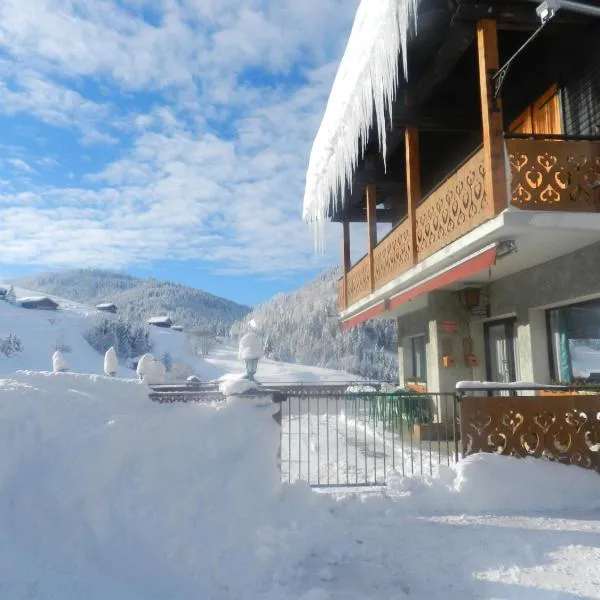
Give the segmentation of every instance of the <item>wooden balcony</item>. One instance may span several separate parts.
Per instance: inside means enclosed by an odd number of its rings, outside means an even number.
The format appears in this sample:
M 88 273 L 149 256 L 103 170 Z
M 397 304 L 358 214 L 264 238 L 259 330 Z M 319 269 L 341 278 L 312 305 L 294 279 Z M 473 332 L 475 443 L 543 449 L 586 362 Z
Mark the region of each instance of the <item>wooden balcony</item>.
M 420 262 L 501 213 L 488 198 L 489 187 L 485 170 L 484 153 L 482 148 L 469 157 L 417 206 L 414 213 L 415 227 L 414 240 L 411 231 L 410 214 L 375 246 L 372 252 L 361 259 L 340 281 L 339 309 L 344 310 L 404 273 Z M 506 147 L 511 172 L 510 205 L 523 210 L 571 212 L 600 212 L 600 142 L 560 139 L 506 139 Z

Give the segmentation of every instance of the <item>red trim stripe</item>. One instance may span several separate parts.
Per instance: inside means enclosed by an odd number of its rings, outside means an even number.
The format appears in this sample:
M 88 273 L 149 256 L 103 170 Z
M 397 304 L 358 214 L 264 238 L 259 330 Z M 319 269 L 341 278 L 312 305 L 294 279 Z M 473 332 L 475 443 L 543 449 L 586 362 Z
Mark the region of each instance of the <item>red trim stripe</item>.
M 342 330 L 348 329 L 365 321 L 375 317 L 385 312 L 386 307 L 385 302 L 381 302 L 368 309 L 363 312 L 356 315 L 347 320 L 342 323 Z
M 382 314 L 387 310 L 394 309 L 419 296 L 454 283 L 495 265 L 497 248 L 495 246 L 478 255 L 422 283 L 417 285 L 405 292 L 392 297 L 388 300 L 382 301 L 370 308 L 350 318 L 342 323 L 342 331 Z

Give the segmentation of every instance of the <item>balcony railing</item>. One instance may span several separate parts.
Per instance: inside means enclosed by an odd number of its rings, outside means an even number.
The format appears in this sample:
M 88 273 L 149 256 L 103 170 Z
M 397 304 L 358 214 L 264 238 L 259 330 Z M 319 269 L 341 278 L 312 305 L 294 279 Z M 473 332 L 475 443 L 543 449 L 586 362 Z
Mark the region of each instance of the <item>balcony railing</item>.
M 490 211 L 486 190 L 483 150 L 481 149 L 474 154 L 429 195 L 422 202 L 416 209 L 416 232 L 417 258 L 419 262 L 470 231 L 486 220 L 493 216 Z
M 344 281 L 340 281 L 340 311 L 345 309 L 391 281 L 414 266 L 413 255 L 418 263 L 495 216 L 493 205 L 488 198 L 483 150 L 478 150 L 464 162 L 420 203 L 415 212 L 415 239 L 411 240 L 411 224 L 409 216 L 393 229 L 374 249 L 372 254 L 374 279 L 371 283 L 369 255 L 362 258 L 347 274 L 347 298 L 344 294 Z M 551 135 L 551 139 L 506 139 L 506 148 L 511 171 L 510 204 L 524 210 L 576 212 L 600 212 L 600 141 L 560 139 Z
M 600 210 L 600 141 L 576 141 L 525 139 L 508 139 L 507 143 L 512 179 L 512 204 L 519 208 L 533 210 L 585 212 L 595 212 Z

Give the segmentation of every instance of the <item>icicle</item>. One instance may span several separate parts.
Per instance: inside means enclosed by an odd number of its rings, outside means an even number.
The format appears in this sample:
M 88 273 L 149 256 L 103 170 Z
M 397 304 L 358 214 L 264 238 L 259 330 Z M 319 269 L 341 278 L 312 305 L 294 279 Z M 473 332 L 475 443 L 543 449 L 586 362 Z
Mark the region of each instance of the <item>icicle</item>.
M 402 54 L 404 75 L 407 79 L 407 42 L 412 23 L 416 32 L 418 0 L 362 0 L 357 12 L 349 40 L 331 91 L 323 119 L 314 141 L 309 160 L 304 199 L 303 218 L 313 225 L 316 248 L 320 250 L 323 245 L 323 227 L 329 213 L 343 206 L 343 193 L 346 188 L 351 188 L 352 178 L 360 156 L 364 154 L 375 111 L 379 146 L 385 159 L 387 149 L 386 130 L 386 117 L 391 120 L 391 110 L 398 82 L 398 54 Z

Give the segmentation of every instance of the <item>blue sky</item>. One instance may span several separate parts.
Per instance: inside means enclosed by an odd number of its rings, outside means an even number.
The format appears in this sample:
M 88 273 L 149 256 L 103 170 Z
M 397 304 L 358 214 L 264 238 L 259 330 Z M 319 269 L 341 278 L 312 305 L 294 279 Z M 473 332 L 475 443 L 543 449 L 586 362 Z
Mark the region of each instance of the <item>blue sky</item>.
M 278 291 L 290 291 L 339 259 L 339 233 L 331 233 L 324 255 L 314 254 L 311 230 L 300 220 L 304 177 L 310 149 L 351 24 L 358 0 L 6 0 L 0 6 L 0 229 L 1 233 L 0 280 L 18 275 L 74 267 L 99 267 L 178 281 L 248 304 L 262 302 Z

